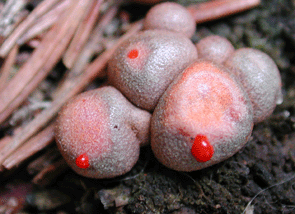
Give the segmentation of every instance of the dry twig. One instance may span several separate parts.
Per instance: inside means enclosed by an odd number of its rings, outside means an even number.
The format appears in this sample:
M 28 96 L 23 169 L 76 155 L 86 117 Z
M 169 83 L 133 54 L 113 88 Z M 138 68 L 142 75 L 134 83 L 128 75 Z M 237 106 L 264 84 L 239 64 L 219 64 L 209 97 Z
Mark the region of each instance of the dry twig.
M 24 90 L 31 87 L 26 84 L 38 76 L 38 80 L 43 80 L 49 72 L 58 61 L 65 50 L 77 27 L 80 20 L 83 16 L 85 9 L 89 6 L 91 2 L 89 1 L 73 1 L 73 4 L 60 22 L 56 24 L 54 28 L 50 31 L 48 33 L 39 46 L 34 52 L 29 60 L 20 70 L 14 78 L 10 81 L 5 89 L 0 94 L 0 100 L 2 100 L 2 103 L 0 103 L 0 111 L 3 111 L 8 108 L 10 103 Z M 13 143 L 5 147 L 0 153 L 0 162 L 2 163 L 6 157 L 7 157 L 13 152 L 9 149 L 15 145 Z M 31 88 L 30 92 L 37 86 Z M 44 78 L 40 78 L 41 75 Z M 23 101 L 24 99 L 27 97 L 23 97 Z M 26 94 L 27 96 L 31 93 Z
M 15 45 L 10 52 L 1 68 L 0 85 L 0 91 L 4 89 L 2 88 L 5 88 L 6 84 L 8 81 L 10 74 L 10 73 L 13 68 L 14 62 L 15 64 L 16 57 L 18 53 L 19 47 L 18 45 Z
M 260 4 L 260 0 L 212 0 L 214 1 L 210 1 L 193 5 L 189 6 L 188 9 L 190 11 L 194 18 L 197 23 L 201 23 L 217 19 L 237 13 L 254 7 L 259 5 Z
M 25 6 L 27 4 L 28 0 L 8 0 L 1 11 L 0 18 L 0 33 L 1 37 L 7 37 L 19 23 L 20 19 L 22 19 L 24 14 L 26 14 L 27 13 L 23 13 L 22 10 Z
M 52 6 L 58 2 L 58 0 L 46 0 L 39 4 L 37 8 L 32 12 L 30 14 L 15 30 L 5 41 L 2 45 L 0 49 L 0 55 L 1 57 L 5 57 L 11 49 L 16 43 L 16 42 L 20 36 L 22 36 L 35 21 L 38 18 L 50 9 L 51 9 Z
M 61 84 L 60 85 L 57 89 L 54 95 L 54 98 L 59 96 L 59 94 L 66 90 L 68 84 L 67 82 L 73 78 L 74 78 L 79 75 L 83 72 L 87 64 L 94 55 L 96 52 L 98 44 L 102 42 L 103 36 L 103 32 L 106 27 L 116 15 L 118 8 L 118 6 L 113 6 L 105 13 L 98 24 L 93 31 L 92 35 L 91 35 L 89 40 L 85 46 L 81 51 L 80 49 L 80 54 L 78 58 L 66 77 L 65 82 Z
M 56 4 L 52 9 L 42 16 L 40 18 L 36 19 L 33 25 L 17 40 L 17 44 L 21 45 L 40 34 L 51 27 L 59 18 L 62 12 L 63 13 L 68 8 L 70 4 L 70 0 L 63 0 Z
M 93 2 L 93 6 L 91 6 L 91 9 L 89 13 L 81 23 L 71 43 L 66 51 L 64 55 L 63 60 L 64 63 L 67 68 L 72 68 L 82 48 L 87 41 L 98 17 L 102 0 L 98 0 Z
M 40 132 L 17 150 L 7 158 L 3 164 L 3 165 L 5 169 L 10 169 L 20 164 L 20 163 L 36 153 L 44 148 L 52 142 L 53 142 L 54 138 L 54 125 L 52 124 L 48 126 L 44 129 L 44 130 Z
M 60 22 L 57 23 L 46 35 L 38 47 L 29 59 L 21 68 L 18 72 L 9 82 L 5 88 L 0 94 L 0 123 L 4 121 L 16 107 L 18 107 L 38 85 L 48 74 L 60 59 L 72 37 L 80 21 L 84 14 L 85 9 L 90 5 L 88 1 L 73 1 L 72 6 L 68 9 L 68 13 L 65 13 Z M 16 98 L 17 102 L 13 102 Z M 10 105 L 12 101 L 14 105 Z

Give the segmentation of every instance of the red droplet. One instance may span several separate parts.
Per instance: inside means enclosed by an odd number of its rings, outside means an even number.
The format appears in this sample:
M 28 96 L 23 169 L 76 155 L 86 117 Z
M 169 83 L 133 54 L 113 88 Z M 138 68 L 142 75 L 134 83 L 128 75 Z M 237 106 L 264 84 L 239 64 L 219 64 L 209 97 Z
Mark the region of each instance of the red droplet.
M 133 59 L 137 58 L 139 54 L 138 50 L 136 49 L 132 49 L 128 54 L 128 58 Z
M 80 168 L 85 169 L 89 167 L 89 159 L 87 155 L 85 154 L 83 154 L 81 155 L 76 158 L 76 165 Z
M 209 161 L 212 157 L 214 153 L 214 149 L 213 147 L 208 140 L 206 136 L 202 135 L 197 135 L 194 141 L 194 143 L 191 149 L 191 152 L 195 159 L 199 162 L 205 162 Z

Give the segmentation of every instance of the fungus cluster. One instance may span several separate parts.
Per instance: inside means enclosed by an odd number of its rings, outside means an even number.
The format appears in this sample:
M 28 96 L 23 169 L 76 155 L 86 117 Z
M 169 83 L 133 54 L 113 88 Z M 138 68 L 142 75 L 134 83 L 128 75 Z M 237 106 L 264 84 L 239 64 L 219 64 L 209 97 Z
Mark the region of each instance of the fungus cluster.
M 63 107 L 57 119 L 56 128 L 56 139 L 58 147 L 68 164 L 78 173 L 85 176 L 95 178 L 111 178 L 128 172 L 138 159 L 140 146 L 150 144 L 157 159 L 166 166 L 172 169 L 180 171 L 194 171 L 213 165 L 230 157 L 243 147 L 250 137 L 254 123 L 260 122 L 272 113 L 276 105 L 282 101 L 281 88 L 281 80 L 278 68 L 270 57 L 261 51 L 249 48 L 235 49 L 229 41 L 219 36 L 210 36 L 199 41 L 196 45 L 191 42 L 192 30 L 187 30 L 187 26 L 178 23 L 190 23 L 189 13 L 181 6 L 174 3 L 163 3 L 153 7 L 146 17 L 144 30 L 121 44 L 109 61 L 108 74 L 109 85 L 90 91 L 82 93 L 71 100 Z M 179 14 L 183 17 L 189 17 L 182 20 L 175 19 Z M 162 24 L 155 26 L 154 17 Z M 194 31 L 195 25 L 190 27 Z

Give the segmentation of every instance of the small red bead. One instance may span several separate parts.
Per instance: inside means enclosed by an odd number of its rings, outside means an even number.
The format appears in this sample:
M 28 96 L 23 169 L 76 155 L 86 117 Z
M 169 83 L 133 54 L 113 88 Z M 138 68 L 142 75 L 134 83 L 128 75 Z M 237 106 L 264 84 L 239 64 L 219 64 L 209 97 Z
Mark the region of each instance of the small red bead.
M 87 155 L 85 154 L 83 154 L 81 155 L 76 158 L 76 165 L 80 168 L 85 169 L 89 167 L 89 159 Z
M 195 159 L 199 162 L 205 162 L 209 161 L 212 157 L 214 153 L 214 149 L 213 147 L 208 140 L 208 139 L 206 136 L 202 135 L 197 135 L 194 141 L 194 143 L 191 149 L 191 152 Z
M 132 49 L 128 54 L 128 58 L 133 59 L 137 58 L 139 54 L 138 50 L 136 49 Z

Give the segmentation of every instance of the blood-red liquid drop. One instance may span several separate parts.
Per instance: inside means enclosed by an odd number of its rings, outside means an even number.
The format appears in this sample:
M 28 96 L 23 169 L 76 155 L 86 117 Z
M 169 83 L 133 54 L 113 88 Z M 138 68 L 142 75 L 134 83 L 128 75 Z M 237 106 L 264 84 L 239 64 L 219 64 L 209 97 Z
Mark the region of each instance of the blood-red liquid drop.
M 139 54 L 138 50 L 136 49 L 132 49 L 128 54 L 128 58 L 133 59 L 137 58 Z
M 76 165 L 80 168 L 85 169 L 89 167 L 89 159 L 87 155 L 85 154 L 83 154 L 81 155 L 76 158 Z
M 209 161 L 212 157 L 214 153 L 214 149 L 213 147 L 208 140 L 208 138 L 204 135 L 197 135 L 195 138 L 194 143 L 191 149 L 191 153 L 198 162 L 205 162 Z

